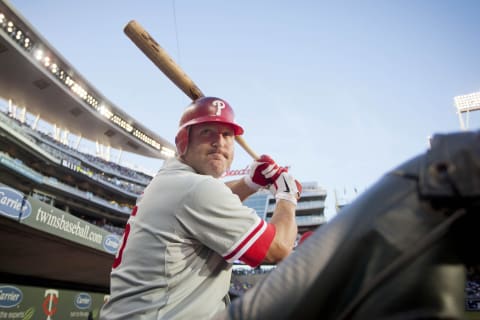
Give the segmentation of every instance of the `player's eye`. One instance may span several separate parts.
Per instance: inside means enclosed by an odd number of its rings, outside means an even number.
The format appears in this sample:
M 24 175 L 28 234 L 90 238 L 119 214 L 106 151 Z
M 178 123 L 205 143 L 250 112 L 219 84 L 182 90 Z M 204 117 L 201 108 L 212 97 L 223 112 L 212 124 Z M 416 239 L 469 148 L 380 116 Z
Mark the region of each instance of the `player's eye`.
M 231 130 L 224 130 L 222 133 L 223 136 L 226 137 L 232 137 L 234 136 L 234 132 Z
M 213 131 L 211 128 L 204 128 L 200 131 L 200 135 L 204 137 L 208 137 L 212 135 Z

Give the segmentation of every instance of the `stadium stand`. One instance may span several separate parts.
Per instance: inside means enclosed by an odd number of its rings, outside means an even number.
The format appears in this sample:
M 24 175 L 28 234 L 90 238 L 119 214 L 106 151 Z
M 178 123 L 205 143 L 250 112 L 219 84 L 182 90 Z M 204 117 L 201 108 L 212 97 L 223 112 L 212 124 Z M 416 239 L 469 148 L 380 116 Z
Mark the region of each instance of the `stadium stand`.
M 87 294 L 93 305 L 89 312 L 97 314 L 108 292 L 110 267 L 123 229 L 132 207 L 151 177 L 96 157 L 73 150 L 43 133 L 34 130 L 11 115 L 5 109 L 0 114 L 0 195 L 2 199 L 0 207 L 0 216 L 2 264 L 0 268 L 0 291 L 21 290 L 26 297 L 45 294 L 49 289 L 64 295 Z M 44 296 L 38 302 L 27 305 L 23 311 L 17 311 L 17 315 L 24 316 L 32 306 L 43 302 Z M 63 311 L 59 304 L 58 315 L 75 312 L 85 316 L 85 311 L 77 310 Z M 31 207 L 27 210 L 22 210 L 25 202 Z M 11 317 L 16 315 L 8 311 L 4 316 Z M 22 203 L 22 207 L 9 205 Z M 16 213 L 9 209 L 20 208 Z
M 466 311 L 480 311 L 480 265 L 476 266 L 472 266 L 468 268 L 467 273 L 467 279 L 465 291 L 466 295 Z
M 162 159 L 172 155 L 173 146 L 111 103 L 77 71 L 7 2 L 0 1 L 0 250 L 1 254 L 0 275 L 0 319 L 8 318 L 37 319 L 96 319 L 100 307 L 108 297 L 110 269 L 126 222 L 137 198 L 152 178 L 151 174 L 109 160 L 108 154 L 84 151 L 60 134 L 60 128 L 80 141 L 150 157 Z M 50 56 L 37 56 L 40 47 Z M 110 113 L 106 118 L 107 106 Z

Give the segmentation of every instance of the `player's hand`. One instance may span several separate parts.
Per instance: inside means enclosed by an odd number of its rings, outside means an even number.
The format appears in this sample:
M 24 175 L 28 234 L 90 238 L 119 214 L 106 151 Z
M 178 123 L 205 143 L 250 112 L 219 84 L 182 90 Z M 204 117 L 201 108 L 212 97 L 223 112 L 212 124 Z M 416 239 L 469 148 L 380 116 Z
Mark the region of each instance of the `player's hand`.
M 280 174 L 280 175 L 271 186 L 270 190 L 274 195 L 277 200 L 281 199 L 289 201 L 296 205 L 299 198 L 300 200 L 300 195 L 302 190 L 302 186 L 298 181 L 294 179 L 292 175 L 285 171 Z
M 245 183 L 253 190 L 257 190 L 261 188 L 265 188 L 270 186 L 279 176 L 282 172 L 286 172 L 286 169 L 277 165 L 274 160 L 267 155 L 262 155 L 259 159 L 255 160 L 250 167 L 248 175 L 244 178 Z

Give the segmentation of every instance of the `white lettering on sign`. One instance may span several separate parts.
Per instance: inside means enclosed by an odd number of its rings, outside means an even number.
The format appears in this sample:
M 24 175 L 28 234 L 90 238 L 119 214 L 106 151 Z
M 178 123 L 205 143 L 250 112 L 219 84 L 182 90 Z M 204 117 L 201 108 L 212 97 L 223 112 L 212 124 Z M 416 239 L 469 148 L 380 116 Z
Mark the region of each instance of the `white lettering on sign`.
M 247 165 L 244 169 L 228 170 L 222 175 L 222 177 L 235 176 L 245 175 L 249 174 L 249 166 Z M 284 167 L 288 170 L 292 167 L 290 166 L 286 166 Z

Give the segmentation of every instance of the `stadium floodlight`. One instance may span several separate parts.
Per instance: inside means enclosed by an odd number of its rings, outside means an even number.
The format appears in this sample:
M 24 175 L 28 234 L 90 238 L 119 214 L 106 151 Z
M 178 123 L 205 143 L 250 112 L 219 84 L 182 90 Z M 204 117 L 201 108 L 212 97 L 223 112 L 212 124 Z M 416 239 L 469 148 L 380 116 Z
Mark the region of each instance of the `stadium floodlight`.
M 44 54 L 43 50 L 41 49 L 36 49 L 33 54 L 34 58 L 40 61 L 43 58 Z
M 454 98 L 455 104 L 459 112 L 466 112 L 471 111 L 480 110 L 480 92 L 474 92 L 476 93 L 466 94 L 468 95 L 457 96 Z
M 467 120 L 467 125 L 466 127 L 462 117 L 462 113 L 467 113 L 467 117 L 470 111 L 475 111 L 480 110 L 480 92 L 475 92 L 473 93 L 454 97 L 454 102 L 457 109 L 457 113 L 459 117 L 461 128 L 464 130 L 468 129 L 468 117 Z
M 108 119 L 112 118 L 113 114 L 105 105 L 101 104 L 98 109 L 98 110 L 100 114 Z

